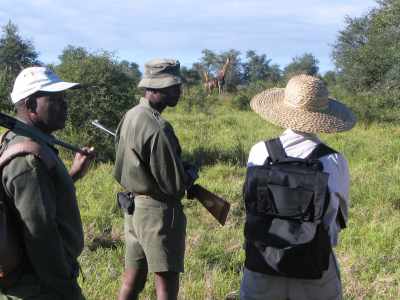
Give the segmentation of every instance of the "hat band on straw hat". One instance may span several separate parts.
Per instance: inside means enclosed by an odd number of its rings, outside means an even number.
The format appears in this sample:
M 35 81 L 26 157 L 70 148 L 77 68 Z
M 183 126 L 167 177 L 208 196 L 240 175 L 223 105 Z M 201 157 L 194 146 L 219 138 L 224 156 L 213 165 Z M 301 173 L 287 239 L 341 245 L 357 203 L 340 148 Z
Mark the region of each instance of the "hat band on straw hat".
M 307 104 L 307 106 L 303 105 L 299 105 L 288 101 L 287 102 L 286 99 L 283 100 L 283 104 L 289 107 L 296 109 L 313 112 L 325 112 L 329 110 L 329 98 L 325 105 L 320 105 L 320 103 L 315 103 L 315 105 L 310 103 Z

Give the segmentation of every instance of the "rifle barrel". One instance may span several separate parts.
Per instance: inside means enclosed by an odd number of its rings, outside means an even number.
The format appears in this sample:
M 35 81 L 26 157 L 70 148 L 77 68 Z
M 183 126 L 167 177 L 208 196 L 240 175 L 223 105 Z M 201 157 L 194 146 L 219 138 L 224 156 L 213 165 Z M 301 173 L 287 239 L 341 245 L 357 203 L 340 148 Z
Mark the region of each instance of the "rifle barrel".
M 107 133 L 115 137 L 116 136 L 115 132 L 112 131 L 108 129 L 98 122 L 98 120 L 93 120 L 91 123 L 91 124 Z

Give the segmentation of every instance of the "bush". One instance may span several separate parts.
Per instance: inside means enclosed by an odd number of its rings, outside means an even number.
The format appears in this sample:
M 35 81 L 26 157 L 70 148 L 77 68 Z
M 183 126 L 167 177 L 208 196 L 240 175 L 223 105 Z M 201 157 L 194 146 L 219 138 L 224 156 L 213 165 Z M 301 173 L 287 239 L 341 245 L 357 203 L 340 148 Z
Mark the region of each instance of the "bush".
M 211 114 L 211 108 L 217 103 L 218 99 L 215 95 L 208 95 L 204 89 L 200 84 L 196 86 L 190 87 L 185 89 L 181 98 L 180 101 L 179 107 L 186 112 L 190 112 L 194 111 L 201 112 L 207 114 Z
M 248 93 L 243 92 L 239 92 L 237 95 L 232 98 L 232 102 L 231 102 L 233 107 L 240 110 L 250 110 L 250 106 L 249 104 L 251 99 L 248 95 Z
M 375 90 L 367 92 L 352 93 L 345 90 L 338 85 L 330 88 L 330 94 L 350 107 L 357 117 L 358 120 L 368 124 L 372 122 L 399 122 L 400 111 L 398 103 L 400 97 L 400 93 L 397 89 L 387 90 Z
M 276 84 L 270 81 L 263 81 L 258 81 L 252 82 L 245 88 L 241 89 L 237 95 L 232 98 L 232 100 L 231 105 L 235 108 L 241 110 L 250 110 L 250 106 L 249 104 L 252 98 L 257 94 L 269 88 L 275 87 L 277 85 Z
M 114 158 L 114 143 L 112 138 L 91 125 L 91 120 L 97 119 L 107 127 L 113 130 L 115 130 L 124 113 L 138 102 L 136 94 L 137 90 L 136 86 L 140 75 L 136 64 L 130 64 L 126 62 L 120 62 L 115 59 L 113 55 L 107 52 L 93 53 L 88 53 L 85 49 L 68 46 L 60 57 L 61 63 L 55 67 L 56 73 L 64 80 L 81 83 L 83 88 L 69 91 L 67 96 L 69 113 L 68 123 L 66 128 L 62 134 L 68 141 L 80 144 L 93 145 L 98 151 L 98 159 L 103 160 L 108 160 Z

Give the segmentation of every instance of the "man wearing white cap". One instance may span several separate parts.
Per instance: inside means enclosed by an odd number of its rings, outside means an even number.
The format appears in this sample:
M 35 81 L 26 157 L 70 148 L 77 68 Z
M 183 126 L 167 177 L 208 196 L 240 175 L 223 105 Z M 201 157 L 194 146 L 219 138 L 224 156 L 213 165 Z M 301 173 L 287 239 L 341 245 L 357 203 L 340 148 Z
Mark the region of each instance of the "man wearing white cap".
M 83 248 L 83 230 L 75 192 L 74 182 L 85 175 L 93 156 L 93 149 L 83 148 L 90 154 L 84 155 L 77 152 L 69 173 L 58 155 L 58 151 L 50 146 L 10 131 L 2 137 L 1 153 L 25 146 L 29 143 L 35 146 L 36 152 L 15 156 L 2 170 L 2 187 L 18 220 L 18 230 L 22 253 L 18 266 L 0 279 L 0 299 L 36 299 L 59 299 L 72 300 L 85 299 L 77 282 L 79 267 L 77 259 Z M 55 131 L 64 128 L 67 115 L 67 107 L 64 91 L 79 85 L 76 83 L 64 82 L 49 69 L 42 67 L 30 67 L 23 70 L 16 78 L 11 96 L 12 101 L 16 108 L 18 120 L 49 135 Z
M 252 110 L 268 121 L 286 129 L 280 137 L 269 142 L 259 142 L 252 147 L 248 160 L 248 170 L 244 191 L 246 208 L 245 245 L 246 258 L 240 292 L 241 300 L 262 300 L 266 299 L 283 300 L 342 299 L 342 289 L 338 264 L 332 247 L 337 246 L 339 231 L 346 226 L 349 201 L 349 172 L 347 162 L 343 155 L 323 144 L 316 134 L 320 132 L 329 133 L 350 130 L 356 122 L 354 115 L 346 106 L 335 100 L 328 97 L 328 92 L 323 82 L 318 78 L 306 75 L 299 75 L 291 78 L 285 88 L 276 88 L 267 90 L 255 96 L 250 103 Z M 308 178 L 317 178 L 322 181 L 312 181 L 308 187 L 297 186 L 294 177 L 304 184 Z M 293 170 L 300 173 L 300 165 L 304 166 L 301 175 L 290 175 Z M 311 199 L 304 206 L 298 199 Z M 277 167 L 279 161 L 286 161 L 286 166 Z M 318 192 L 314 192 L 319 186 L 323 187 Z M 283 181 L 287 186 L 280 185 Z

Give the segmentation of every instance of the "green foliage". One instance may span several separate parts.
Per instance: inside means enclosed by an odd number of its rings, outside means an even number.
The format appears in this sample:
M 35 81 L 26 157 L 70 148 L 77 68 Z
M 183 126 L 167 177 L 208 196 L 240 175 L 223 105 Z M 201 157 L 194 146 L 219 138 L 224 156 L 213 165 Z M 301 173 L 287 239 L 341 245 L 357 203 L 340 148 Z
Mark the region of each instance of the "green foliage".
M 179 110 L 182 110 L 187 113 L 192 112 L 201 112 L 206 114 L 210 114 L 214 106 L 218 100 L 215 95 L 208 95 L 204 89 L 201 85 L 197 85 L 190 87 L 186 87 L 183 94 L 180 99 L 180 103 L 178 107 Z
M 201 83 L 201 75 L 196 68 L 197 67 L 188 68 L 184 66 L 181 66 L 181 75 L 183 78 L 184 84 L 189 87 Z
M 250 105 L 249 104 L 251 99 L 248 95 L 248 94 L 242 91 L 239 92 L 239 93 L 234 96 L 233 97 L 231 101 L 233 107 L 239 110 L 248 110 L 250 109 Z
M 400 98 L 400 87 L 398 83 L 400 79 L 400 1 L 396 0 L 378 1 L 379 6 L 360 18 L 346 18 L 347 26 L 339 35 L 333 50 L 333 56 L 337 68 L 339 72 L 338 81 L 341 86 L 352 94 L 352 106 L 360 110 L 360 116 L 367 120 L 392 121 L 399 118 L 394 115 L 398 113 L 398 102 Z
M 241 89 L 238 93 L 233 96 L 231 100 L 231 104 L 235 109 L 242 110 L 250 110 L 250 106 L 249 104 L 252 98 L 257 94 L 267 89 L 275 87 L 278 87 L 282 85 L 282 83 L 276 83 L 270 80 L 266 81 L 258 80 L 259 81 L 254 81 L 250 82 L 250 84 Z
M 12 72 L 15 76 L 20 72 L 22 68 L 33 65 L 39 63 L 37 59 L 38 58 L 38 54 L 35 50 L 33 45 L 31 41 L 23 39 L 19 34 L 17 26 L 10 21 L 2 28 L 2 35 L 0 39 L 0 66 L 7 67 L 9 72 Z
M 379 1 L 379 7 L 362 18 L 348 19 L 346 29 L 340 33 L 333 53 L 338 73 L 328 72 L 323 77 L 332 95 L 345 102 L 354 110 L 362 122 L 352 131 L 334 135 L 322 135 L 322 139 L 347 157 L 352 177 L 350 217 L 349 227 L 342 233 L 337 253 L 341 265 L 345 299 L 397 299 L 399 294 L 400 274 L 398 267 L 400 244 L 399 158 L 400 140 L 395 138 L 399 133 L 398 127 L 390 124 L 377 124 L 373 121 L 398 121 L 400 92 L 398 83 L 400 78 L 399 19 L 400 2 L 396 0 Z M 251 98 L 266 88 L 285 85 L 278 65 L 271 65 L 266 56 L 250 52 L 243 64 L 238 51 L 232 50 L 218 54 L 204 49 L 201 62 L 181 71 L 188 85 L 177 108 L 165 110 L 165 117 L 172 122 L 180 139 L 184 157 L 200 166 L 199 183 L 230 201 L 231 209 L 226 226 L 221 228 L 198 202 L 184 199 L 185 211 L 188 217 L 187 247 L 184 273 L 181 278 L 180 300 L 224 299 L 227 294 L 239 289 L 244 253 L 242 249 L 244 212 L 242 200 L 242 188 L 248 151 L 254 143 L 277 135 L 281 130 L 265 122 L 254 113 L 245 111 Z M 136 64 L 118 60 L 108 52 L 89 53 L 86 49 L 69 46 L 60 57 L 60 64 L 52 67 L 63 79 L 84 84 L 84 89 L 70 91 L 68 95 L 70 122 L 62 133 L 67 141 L 78 144 L 94 144 L 99 152 L 99 159 L 111 158 L 114 152 L 112 139 L 90 125 L 89 120 L 97 119 L 114 130 L 123 113 L 138 101 L 138 92 L 136 88 L 140 73 Z M 87 280 L 80 283 L 88 300 L 114 299 L 118 291 L 124 262 L 123 219 L 115 204 L 115 193 L 121 189 L 111 176 L 113 165 L 108 163 L 97 163 L 85 178 L 76 184 L 85 232 L 85 249 L 79 260 Z M 0 96 L 2 100 L 8 97 L 12 82 L 21 68 L 38 62 L 32 43 L 21 38 L 15 25 L 9 23 L 3 30 L 3 35 L 0 39 Z M 198 82 L 204 68 L 215 75 L 222 66 L 227 56 L 231 57 L 233 63 L 226 79 L 232 91 L 241 83 L 238 95 L 208 96 Z M 318 74 L 318 61 L 310 53 L 296 58 L 284 70 L 285 79 L 297 72 Z M 143 299 L 155 299 L 153 277 L 149 275 L 149 281 L 142 296 Z M 62 153 L 64 158 L 71 159 L 70 154 Z M 3 102 L 0 109 L 6 109 Z
M 334 46 L 333 57 L 337 67 L 340 72 L 343 85 L 348 89 L 355 92 L 370 90 L 377 86 L 386 85 L 388 81 L 400 79 L 398 71 L 400 63 L 400 1 L 380 1 L 378 8 L 372 10 L 365 16 L 358 18 L 346 18 L 347 25 L 345 30 L 341 31 Z
M 197 72 L 203 78 L 206 71 L 211 77 L 217 77 L 228 57 L 230 58 L 230 63 L 226 73 L 225 79 L 227 91 L 235 93 L 238 87 L 259 81 L 265 81 L 276 84 L 280 82 L 282 78 L 282 72 L 278 65 L 274 64 L 270 65 L 271 61 L 265 54 L 258 55 L 255 51 L 251 50 L 246 52 L 246 61 L 242 62 L 239 51 L 233 49 L 219 53 L 216 53 L 208 49 L 204 49 L 199 63 L 193 63 L 192 70 Z
M 333 71 L 327 71 L 322 78 L 325 83 L 328 87 L 333 86 L 337 83 L 337 76 L 335 72 Z
M 204 49 L 201 51 L 202 55 L 200 62 L 201 66 L 203 67 L 205 71 L 216 74 L 221 66 L 220 63 L 221 59 L 220 59 L 218 54 L 217 54 L 211 50 L 207 49 Z
M 11 78 L 11 74 L 7 72 L 7 69 L 3 68 L 5 69 L 0 69 L 0 110 L 3 111 L 8 112 L 6 111 L 11 111 L 13 107 L 11 103 L 11 100 L 9 96 L 12 90 L 12 83 L 15 78 Z
M 246 57 L 247 61 L 243 65 L 243 80 L 248 83 L 262 80 L 263 81 L 270 81 L 276 83 L 281 79 L 281 72 L 278 65 L 270 65 L 271 59 L 267 59 L 266 54 L 257 55 L 255 51 L 250 50 L 246 52 Z
M 140 73 L 136 64 L 131 63 L 124 61 L 120 62 L 111 54 L 105 51 L 97 53 L 90 53 L 83 48 L 70 46 L 65 49 L 60 57 L 60 64 L 55 67 L 56 73 L 65 80 L 82 83 L 83 88 L 69 91 L 68 95 L 69 123 L 63 134 L 68 136 L 68 140 L 75 139 L 79 139 L 76 144 L 88 144 L 93 145 L 98 149 L 100 159 L 109 159 L 113 157 L 114 151 L 113 139 L 101 132 L 90 124 L 91 120 L 97 119 L 107 127 L 115 130 L 124 113 L 131 107 L 137 103 L 137 83 L 139 79 Z
M 319 66 L 318 68 L 319 61 L 310 53 L 306 53 L 301 56 L 296 56 L 298 57 L 293 58 L 292 62 L 285 67 L 283 72 L 286 79 L 288 79 L 293 76 L 296 75 L 301 74 L 305 74 L 314 76 L 318 74 Z
M 350 90 L 359 91 L 364 88 L 371 86 L 376 79 L 373 70 L 368 70 L 369 61 L 369 55 L 373 53 L 367 50 L 366 46 L 368 42 L 368 29 L 370 21 L 370 16 L 364 16 L 359 18 L 346 18 L 346 29 L 340 32 L 337 40 L 334 46 L 332 55 L 337 68 L 340 73 L 340 79 L 343 86 Z
M 183 114 L 178 110 L 169 109 L 164 112 L 165 116 L 173 125 L 180 140 L 186 159 L 192 159 L 200 164 L 200 184 L 231 202 L 231 209 L 226 225 L 222 228 L 197 201 L 183 199 L 188 222 L 186 245 L 185 272 L 181 275 L 179 299 L 185 300 L 224 299 L 226 295 L 239 289 L 244 258 L 243 243 L 243 230 L 244 212 L 242 198 L 242 187 L 246 171 L 245 167 L 248 153 L 254 143 L 279 135 L 282 130 L 267 123 L 253 112 L 239 111 L 223 105 L 216 105 L 214 115 L 199 113 Z M 349 225 L 341 234 L 336 252 L 340 265 L 345 299 L 397 299 L 400 283 L 400 271 L 397 264 L 400 259 L 400 221 L 399 180 L 400 163 L 398 156 L 400 140 L 392 137 L 399 135 L 398 127 L 390 124 L 378 125 L 371 122 L 368 126 L 358 125 L 352 131 L 336 134 L 322 134 L 321 139 L 345 155 L 349 163 L 352 182 L 350 196 L 351 201 Z M 87 281 L 81 283 L 87 300 L 103 300 L 115 298 L 120 285 L 124 261 L 123 230 L 123 220 L 116 208 L 114 193 L 120 189 L 111 176 L 112 164 L 98 164 L 92 168 L 88 176 L 78 182 L 77 190 L 85 231 L 85 249 L 80 260 Z M 149 281 L 140 299 L 155 299 L 153 275 L 149 275 Z M 92 248 L 94 239 L 104 237 L 115 243 L 104 243 Z
M 34 65 L 39 64 L 38 58 L 38 54 L 34 48 L 33 44 L 31 41 L 23 39 L 19 33 L 16 25 L 10 21 L 6 25 L 2 27 L 2 34 L 0 38 L 0 109 L 4 111 L 8 111 L 12 109 L 12 106 L 9 97 L 12 90 L 12 86 L 15 79 L 18 74 L 23 68 Z
M 339 85 L 333 85 L 329 87 L 331 95 L 348 105 L 356 115 L 359 121 L 369 124 L 372 122 L 378 122 L 385 123 L 398 122 L 400 118 L 399 93 L 395 89 L 381 93 L 371 92 L 361 92 L 356 94 L 343 89 L 343 87 Z
M 225 75 L 225 85 L 228 91 L 235 91 L 237 86 L 242 83 L 242 65 L 240 57 L 240 52 L 234 49 L 222 52 L 219 54 L 205 48 L 202 52 L 202 56 L 200 60 L 200 64 L 195 66 L 201 73 L 206 72 L 212 77 L 216 78 L 226 61 L 229 56 L 230 62 Z

